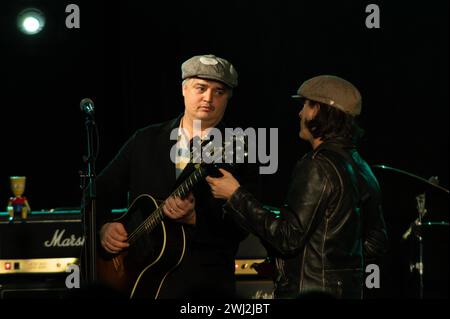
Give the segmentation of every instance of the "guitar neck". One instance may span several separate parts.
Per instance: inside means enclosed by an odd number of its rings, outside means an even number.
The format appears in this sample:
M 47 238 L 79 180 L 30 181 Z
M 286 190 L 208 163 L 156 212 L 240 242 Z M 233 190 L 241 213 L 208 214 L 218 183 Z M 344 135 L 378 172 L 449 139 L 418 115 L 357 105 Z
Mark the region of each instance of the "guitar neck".
M 188 178 L 179 186 L 176 189 L 171 195 L 171 196 L 175 196 L 183 198 L 184 197 L 194 188 L 194 186 L 206 176 L 206 169 L 200 165 L 198 165 L 194 171 L 194 172 L 190 174 Z

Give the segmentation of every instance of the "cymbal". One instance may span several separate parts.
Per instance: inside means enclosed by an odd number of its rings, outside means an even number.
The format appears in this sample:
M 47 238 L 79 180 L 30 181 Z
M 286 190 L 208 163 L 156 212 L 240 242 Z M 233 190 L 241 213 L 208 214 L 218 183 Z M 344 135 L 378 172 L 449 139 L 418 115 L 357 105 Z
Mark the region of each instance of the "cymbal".
M 400 224 L 414 220 L 418 213 L 417 203 L 417 199 L 419 195 L 425 194 L 425 207 L 428 212 L 424 221 L 447 221 L 449 212 L 448 201 L 449 190 L 429 180 L 406 171 L 384 165 L 372 165 L 373 171 L 379 182 L 382 194 L 385 216 L 388 220 L 392 220 Z
M 418 184 L 427 189 L 434 190 L 432 189 L 441 191 L 445 194 L 450 194 L 450 190 L 441 186 L 432 178 L 428 180 L 424 178 L 401 169 L 395 168 L 380 164 L 381 165 L 376 165 L 372 165 L 372 168 L 387 174 L 390 173 L 392 174 L 394 178 L 398 178 L 398 180 L 411 180 L 408 182 L 414 182 Z M 376 172 L 379 173 L 381 172 Z M 377 176 L 378 178 L 378 173 Z

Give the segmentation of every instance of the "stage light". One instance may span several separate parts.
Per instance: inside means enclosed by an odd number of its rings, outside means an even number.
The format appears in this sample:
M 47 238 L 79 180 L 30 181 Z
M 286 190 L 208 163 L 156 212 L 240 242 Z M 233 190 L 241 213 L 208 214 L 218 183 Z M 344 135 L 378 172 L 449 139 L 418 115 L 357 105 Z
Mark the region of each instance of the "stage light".
M 43 13 L 39 9 L 33 8 L 26 8 L 19 13 L 17 20 L 18 27 L 20 31 L 26 34 L 32 35 L 37 33 L 41 31 L 45 24 L 45 17 Z

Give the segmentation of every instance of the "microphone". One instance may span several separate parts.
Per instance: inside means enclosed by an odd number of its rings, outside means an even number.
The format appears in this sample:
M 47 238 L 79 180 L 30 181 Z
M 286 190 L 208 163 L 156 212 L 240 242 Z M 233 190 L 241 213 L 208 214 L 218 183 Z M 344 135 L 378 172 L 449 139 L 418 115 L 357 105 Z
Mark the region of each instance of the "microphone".
M 90 116 L 93 116 L 94 114 L 94 105 L 93 101 L 89 98 L 85 98 L 81 100 L 80 104 L 80 108 L 82 112 Z

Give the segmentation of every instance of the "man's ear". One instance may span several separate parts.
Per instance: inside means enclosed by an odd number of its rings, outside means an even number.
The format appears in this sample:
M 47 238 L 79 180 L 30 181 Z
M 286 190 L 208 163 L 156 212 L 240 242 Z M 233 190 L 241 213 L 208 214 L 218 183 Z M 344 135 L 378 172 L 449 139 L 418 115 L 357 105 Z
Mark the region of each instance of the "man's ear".
M 314 118 L 319 111 L 320 109 L 320 104 L 316 102 L 314 102 L 313 109 L 313 116 Z
M 182 95 L 185 96 L 186 91 L 190 81 L 191 81 L 191 78 L 189 78 L 182 81 Z

